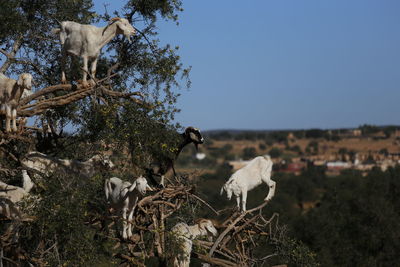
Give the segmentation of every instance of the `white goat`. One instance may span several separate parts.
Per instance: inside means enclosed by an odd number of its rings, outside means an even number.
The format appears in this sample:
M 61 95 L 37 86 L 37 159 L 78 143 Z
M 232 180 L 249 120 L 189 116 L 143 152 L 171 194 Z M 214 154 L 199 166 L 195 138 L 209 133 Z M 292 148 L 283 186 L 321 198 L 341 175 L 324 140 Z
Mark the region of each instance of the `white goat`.
M 21 97 L 25 89 L 30 91 L 32 87 L 32 75 L 28 73 L 24 73 L 19 76 L 18 81 L 7 77 L 0 73 L 0 102 L 5 110 L 6 116 L 6 132 L 11 132 L 11 130 L 15 132 L 18 130 L 16 125 L 17 113 L 17 108 Z M 10 125 L 12 121 L 12 130 Z
M 113 177 L 105 181 L 105 191 L 106 199 L 110 201 L 111 207 L 115 210 L 122 211 L 123 224 L 123 228 L 122 235 L 123 239 L 129 239 L 132 235 L 132 220 L 134 211 L 137 204 L 139 200 L 146 194 L 146 190 L 153 191 L 153 190 L 148 184 L 146 179 L 142 175 L 132 183 L 124 181 L 117 177 Z
M 23 184 L 22 188 L 17 186 L 9 185 L 0 181 L 0 217 L 4 217 L 10 220 L 21 220 L 27 217 L 23 215 L 18 206 L 18 202 L 22 200 L 26 196 L 28 195 L 33 186 L 32 182 L 27 174 L 26 170 L 22 170 Z M 7 232 L 13 231 L 14 227 L 12 224 L 7 228 Z M 18 238 L 18 234 L 14 235 L 15 240 L 19 239 Z
M 171 231 L 178 239 L 179 242 L 183 242 L 180 244 L 183 252 L 178 255 L 179 256 L 174 258 L 174 267 L 189 267 L 191 251 L 192 251 L 193 240 L 200 236 L 216 236 L 218 233 L 212 221 L 205 219 L 201 219 L 194 225 L 190 226 L 185 223 L 179 223 L 172 228 Z
M 23 167 L 33 169 L 43 174 L 47 175 L 57 170 L 63 170 L 69 173 L 74 173 L 81 176 L 89 178 L 93 176 L 99 169 L 110 169 L 114 167 L 114 165 L 110 159 L 106 156 L 96 155 L 86 161 L 82 162 L 75 160 L 61 159 L 55 158 L 45 154 L 38 152 L 29 152 L 21 161 Z
M 269 192 L 267 196 L 263 201 L 269 201 L 274 196 L 275 192 L 276 183 L 271 179 L 271 175 L 273 163 L 269 156 L 259 156 L 250 161 L 247 165 L 240 169 L 236 171 L 224 185 L 221 189 L 221 196 L 225 190 L 230 201 L 233 193 L 236 198 L 237 206 L 240 210 L 240 194 L 242 197 L 242 211 L 245 212 L 246 208 L 247 193 L 259 185 L 263 182 L 269 186 Z
M 72 21 L 64 21 L 60 23 L 61 28 L 53 29 L 53 33 L 59 33 L 59 37 L 62 45 L 62 62 L 61 60 L 62 73 L 61 82 L 66 84 L 65 67 L 65 61 L 67 54 L 69 54 L 83 58 L 83 74 L 82 85 L 87 86 L 88 61 L 92 59 L 91 69 L 90 73 L 93 79 L 95 78 L 97 60 L 102 48 L 116 35 L 120 34 L 124 34 L 130 43 L 130 37 L 134 35 L 136 31 L 127 19 L 117 17 L 110 20 L 107 26 L 101 28 L 91 25 L 80 24 Z
M 22 170 L 23 183 L 23 187 L 22 188 L 17 186 L 9 185 L 5 183 L 0 181 L 0 198 L 6 198 L 13 202 L 14 203 L 21 201 L 23 197 L 27 196 L 34 185 L 28 175 L 26 170 Z

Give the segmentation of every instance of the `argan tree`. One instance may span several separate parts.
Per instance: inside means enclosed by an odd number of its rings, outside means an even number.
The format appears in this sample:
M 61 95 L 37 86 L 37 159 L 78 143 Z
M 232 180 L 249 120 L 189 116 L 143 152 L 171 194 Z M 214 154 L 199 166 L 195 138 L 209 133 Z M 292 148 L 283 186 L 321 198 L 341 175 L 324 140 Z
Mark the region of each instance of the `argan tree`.
M 13 77 L 22 72 L 30 72 L 34 77 L 36 90 L 34 94 L 22 100 L 18 109 L 19 116 L 38 121 L 34 126 L 13 134 L 0 133 L 0 179 L 5 182 L 17 184 L 20 179 L 21 160 L 28 151 L 36 150 L 56 157 L 84 160 L 96 153 L 108 154 L 118 167 L 110 171 L 100 171 L 90 179 L 66 172 L 55 172 L 43 177 L 32 170 L 28 170 L 36 185 L 33 194 L 20 204 L 24 217 L 14 221 L 4 218 L 7 223 L 0 226 L 1 235 L 0 262 L 12 266 L 24 265 L 43 266 L 103 266 L 118 265 L 155 266 L 168 264 L 169 258 L 179 252 L 179 244 L 173 245 L 173 238 L 168 231 L 174 223 L 184 220 L 188 223 L 195 223 L 200 206 L 205 207 L 216 217 L 221 216 L 219 228 L 221 234 L 213 244 L 207 241 L 196 243 L 194 254 L 202 261 L 223 266 L 251 265 L 269 262 L 270 258 L 293 251 L 282 229 L 277 225 L 277 214 L 269 219 L 264 218 L 261 212 L 266 203 L 243 214 L 233 211 L 217 211 L 197 195 L 189 175 L 177 175 L 166 187 L 148 195 L 139 202 L 133 222 L 135 233 L 131 240 L 122 240 L 117 226 L 122 220 L 108 210 L 103 190 L 104 180 L 113 175 L 132 181 L 134 177 L 144 173 L 144 169 L 156 154 L 171 154 L 177 150 L 175 139 L 180 126 L 173 123 L 179 87 L 189 86 L 189 68 L 184 68 L 177 53 L 178 48 L 160 44 L 155 28 L 159 19 L 176 22 L 182 9 L 181 0 L 127 0 L 123 9 L 112 14 L 99 14 L 93 11 L 93 3 L 89 0 L 33 0 L 0 0 L 0 72 Z M 86 24 L 100 23 L 104 25 L 113 17 L 125 17 L 137 28 L 137 34 L 131 43 L 121 37 L 115 37 L 103 50 L 98 62 L 96 83 L 88 88 L 78 82 L 82 72 L 78 58 L 73 58 L 67 76 L 68 84 L 60 84 L 61 62 L 60 43 L 51 30 L 60 26 L 58 22 L 68 20 Z M 265 246 L 267 250 L 254 250 L 261 244 Z

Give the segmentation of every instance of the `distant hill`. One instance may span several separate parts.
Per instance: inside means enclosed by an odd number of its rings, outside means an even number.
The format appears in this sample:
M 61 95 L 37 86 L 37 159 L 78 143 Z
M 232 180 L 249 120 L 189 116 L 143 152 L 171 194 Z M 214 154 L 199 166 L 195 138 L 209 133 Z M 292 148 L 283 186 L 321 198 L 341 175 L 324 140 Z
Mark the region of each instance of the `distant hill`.
M 267 129 L 263 130 L 257 129 L 221 129 L 207 130 L 203 131 L 203 135 L 211 137 L 219 137 L 223 136 L 230 137 L 235 137 L 239 135 L 254 135 L 256 136 L 260 134 L 262 135 L 274 133 L 281 133 L 279 134 L 288 133 L 303 133 L 318 132 L 322 134 L 333 133 L 335 134 L 347 132 L 355 130 L 361 130 L 363 134 L 367 135 L 381 131 L 387 131 L 392 133 L 397 130 L 400 130 L 400 126 L 396 125 L 386 125 L 378 126 L 365 124 L 358 127 L 348 128 L 329 128 L 325 129 L 319 128 L 295 129 Z

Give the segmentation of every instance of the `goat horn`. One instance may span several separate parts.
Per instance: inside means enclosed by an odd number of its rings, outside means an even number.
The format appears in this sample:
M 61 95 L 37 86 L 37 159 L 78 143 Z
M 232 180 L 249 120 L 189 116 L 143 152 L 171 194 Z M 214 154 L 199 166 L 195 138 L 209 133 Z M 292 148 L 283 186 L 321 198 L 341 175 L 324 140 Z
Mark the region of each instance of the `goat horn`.
M 113 17 L 115 18 L 111 18 L 110 21 L 111 22 L 118 21 L 116 20 L 121 20 L 121 18 L 119 17 Z
M 146 185 L 147 190 L 152 191 L 154 191 L 154 189 L 148 185 Z

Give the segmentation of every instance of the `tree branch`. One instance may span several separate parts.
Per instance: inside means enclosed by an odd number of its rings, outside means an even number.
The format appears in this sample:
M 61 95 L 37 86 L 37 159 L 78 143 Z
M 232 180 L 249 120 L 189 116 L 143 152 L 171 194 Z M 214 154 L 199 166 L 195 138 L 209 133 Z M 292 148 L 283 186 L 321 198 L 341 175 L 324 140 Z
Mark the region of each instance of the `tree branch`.
M 9 53 L 8 53 L 3 50 L 1 51 L 7 58 L 7 59 L 4 64 L 0 67 L 0 73 L 4 73 L 10 66 L 12 63 L 13 59 L 14 59 L 16 54 L 22 45 L 23 41 L 22 35 L 21 37 L 20 35 L 15 41 L 13 45 L 12 51 Z
M 211 249 L 208 255 L 208 256 L 212 257 L 213 254 L 216 249 L 221 242 L 228 233 L 229 232 L 234 228 L 239 221 L 240 221 L 247 215 L 260 210 L 268 204 L 268 202 L 264 202 L 264 203 L 254 208 L 243 213 L 234 220 L 218 237 Z
M 56 85 L 45 88 L 21 100 L 20 105 L 17 111 L 18 117 L 30 117 L 36 115 L 41 114 L 45 112 L 49 109 L 57 107 L 62 106 L 75 102 L 84 98 L 88 96 L 96 93 L 96 89 L 99 88 L 103 94 L 107 95 L 113 98 L 124 98 L 131 101 L 143 106 L 151 108 L 151 105 L 131 96 L 142 96 L 141 92 L 126 93 L 113 91 L 105 88 L 104 86 L 94 87 L 84 87 L 81 85 L 67 85 L 59 84 L 61 85 Z M 51 98 L 47 99 L 43 99 L 32 104 L 26 104 L 31 101 L 44 95 L 58 91 L 71 91 L 75 89 L 75 91 L 69 93 L 64 95 Z M 0 111 L 0 114 L 4 114 L 4 111 Z

